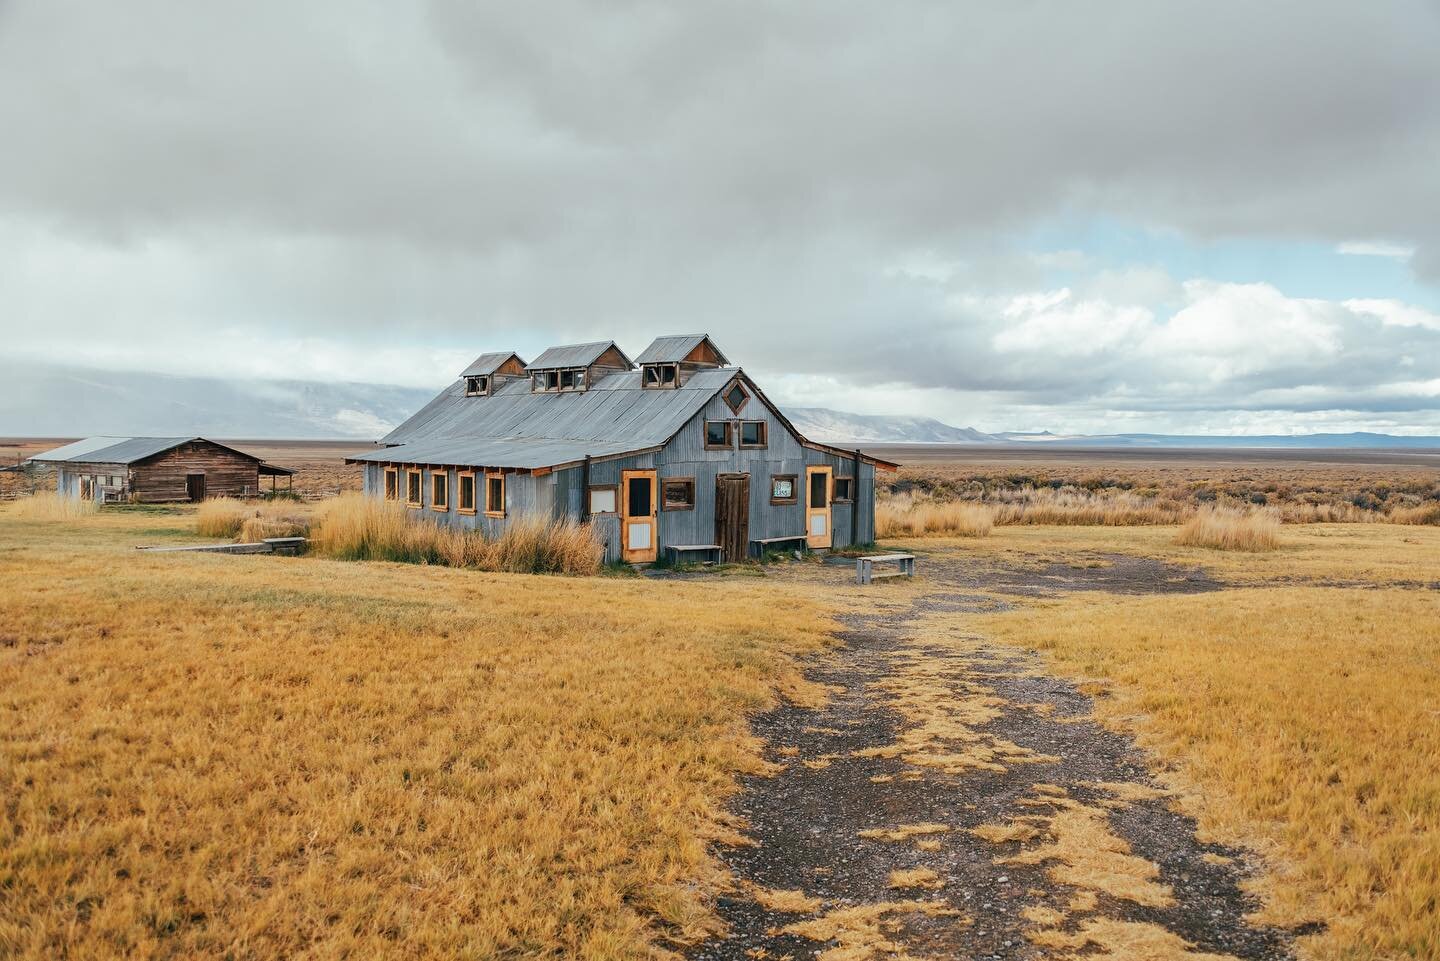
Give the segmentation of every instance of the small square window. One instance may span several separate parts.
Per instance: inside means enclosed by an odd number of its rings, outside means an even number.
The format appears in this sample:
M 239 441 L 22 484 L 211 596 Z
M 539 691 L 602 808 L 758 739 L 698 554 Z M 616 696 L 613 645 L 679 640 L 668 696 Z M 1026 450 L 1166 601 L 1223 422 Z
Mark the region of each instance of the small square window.
M 666 511 L 687 510 L 693 509 L 695 505 L 695 481 L 693 477 L 673 478 L 664 480 L 662 484 L 663 507 Z
M 740 427 L 740 447 L 745 448 L 764 448 L 767 444 L 767 424 L 763 421 L 742 421 Z
M 853 502 L 854 480 L 850 477 L 834 477 L 833 482 L 834 488 L 833 501 L 838 503 L 841 502 Z
M 668 388 L 678 386 L 678 365 L 671 363 L 665 364 L 645 364 L 642 371 L 642 386 L 648 388 Z
M 471 376 L 466 378 L 466 396 L 476 396 L 483 395 L 488 393 L 488 382 L 489 378 L 486 376 Z
M 732 424 L 728 421 L 705 421 L 705 448 L 710 449 L 729 449 L 733 447 L 732 438 Z
M 589 514 L 596 514 L 615 513 L 617 509 L 617 489 L 613 486 L 602 486 L 589 488 Z
M 771 494 L 771 505 L 797 504 L 796 487 L 797 475 L 773 475 L 771 481 L 772 485 Z
M 725 394 L 725 400 L 727 404 L 733 412 L 738 414 L 748 399 L 748 394 L 737 379 L 732 385 Z
M 581 385 L 583 377 L 583 372 L 576 370 L 565 370 L 560 372 L 559 387 L 562 390 L 574 390 Z

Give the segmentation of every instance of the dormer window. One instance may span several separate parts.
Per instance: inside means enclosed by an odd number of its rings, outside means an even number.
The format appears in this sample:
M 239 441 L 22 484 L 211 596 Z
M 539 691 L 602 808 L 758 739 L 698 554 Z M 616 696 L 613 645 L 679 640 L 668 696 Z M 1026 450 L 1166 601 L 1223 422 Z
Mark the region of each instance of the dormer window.
M 490 379 L 488 375 L 482 375 L 478 376 L 469 376 L 465 378 L 466 386 L 465 392 L 466 396 L 477 396 L 488 395 Z
M 679 386 L 679 365 L 675 363 L 656 363 L 642 365 L 642 387 L 647 388 L 673 388 Z
M 535 371 L 532 377 L 532 392 L 563 392 L 585 390 L 586 372 L 584 368 L 570 368 L 566 369 Z

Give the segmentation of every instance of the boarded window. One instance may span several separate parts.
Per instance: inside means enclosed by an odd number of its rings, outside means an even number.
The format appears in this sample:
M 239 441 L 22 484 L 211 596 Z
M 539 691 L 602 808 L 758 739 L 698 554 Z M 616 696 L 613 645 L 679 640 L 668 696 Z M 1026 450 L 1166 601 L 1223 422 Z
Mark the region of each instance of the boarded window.
M 472 514 L 476 512 L 475 501 L 475 477 L 473 473 L 462 472 L 457 475 L 457 509 L 458 513 Z
M 408 470 L 407 475 L 406 504 L 411 507 L 420 507 L 422 500 L 422 472 L 418 470 Z
M 742 421 L 740 425 L 740 447 L 745 448 L 764 448 L 767 444 L 767 426 L 765 421 Z
M 797 504 L 796 489 L 797 475 L 790 475 L 773 475 L 771 479 L 771 505 Z
M 599 486 L 589 488 L 589 514 L 615 513 L 617 509 L 617 488 L 613 486 Z
M 834 477 L 833 500 L 836 502 L 849 502 L 853 501 L 854 483 L 854 479 L 850 477 Z
M 398 470 L 395 468 L 384 468 L 384 499 L 393 501 L 398 499 Z
M 627 481 L 627 516 L 634 517 L 642 517 L 651 515 L 653 502 L 652 480 L 648 477 L 630 477 Z
M 664 480 L 662 484 L 662 499 L 664 509 L 668 511 L 687 510 L 693 509 L 695 505 L 695 481 L 693 477 L 673 478 Z
M 809 496 L 809 506 L 814 509 L 825 508 L 828 502 L 828 474 L 817 472 L 811 474 L 809 478 L 810 491 Z
M 705 448 L 710 449 L 730 449 L 733 445 L 731 439 L 731 421 L 705 421 Z
M 448 471 L 432 471 L 431 477 L 432 483 L 432 509 L 438 512 L 448 512 Z
M 505 477 L 503 473 L 493 473 L 486 476 L 486 515 L 493 517 L 505 517 Z

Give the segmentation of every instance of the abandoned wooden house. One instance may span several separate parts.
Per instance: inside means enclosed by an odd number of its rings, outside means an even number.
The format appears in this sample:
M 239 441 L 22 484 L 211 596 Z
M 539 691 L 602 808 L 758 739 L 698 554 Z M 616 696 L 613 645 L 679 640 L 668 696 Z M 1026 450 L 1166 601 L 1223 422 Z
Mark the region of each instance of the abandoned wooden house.
M 98 436 L 81 440 L 29 458 L 31 462 L 52 465 L 56 472 L 56 489 L 62 496 L 101 502 L 135 502 L 150 503 L 198 501 L 217 496 L 252 497 L 261 494 L 261 476 L 270 476 L 272 490 L 278 477 L 290 478 L 295 471 L 264 462 L 261 458 L 199 437 L 132 437 Z
M 402 503 L 432 519 L 497 534 L 519 517 L 592 521 L 606 543 L 606 560 L 643 563 L 659 560 L 737 560 L 773 549 L 826 549 L 873 542 L 875 471 L 897 465 L 805 439 L 738 366 L 734 368 L 706 334 L 660 337 L 633 361 L 612 341 L 549 348 L 527 365 L 515 352 L 484 353 L 442 393 L 383 439 L 386 448 L 347 459 L 363 466 L 366 493 Z

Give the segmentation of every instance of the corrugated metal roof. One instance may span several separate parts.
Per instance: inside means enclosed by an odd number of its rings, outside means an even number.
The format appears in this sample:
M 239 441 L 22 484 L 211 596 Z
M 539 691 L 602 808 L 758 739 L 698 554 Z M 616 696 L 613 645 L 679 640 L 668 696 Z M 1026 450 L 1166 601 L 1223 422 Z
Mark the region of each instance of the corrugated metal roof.
M 171 449 L 184 443 L 202 438 L 186 437 L 134 437 L 98 436 L 79 441 L 30 457 L 33 461 L 53 462 L 131 463 Z
M 550 347 L 526 367 L 530 370 L 587 367 L 595 362 L 608 350 L 613 347 L 624 357 L 627 363 L 632 363 L 613 341 L 591 343 Z
M 534 469 L 662 446 L 738 373 L 733 369 L 698 370 L 680 389 L 642 390 L 639 370 L 609 374 L 583 392 L 532 392 L 529 381 L 511 381 L 498 386 L 492 397 L 465 397 L 463 380 L 458 380 L 384 439 L 386 443 L 400 445 L 351 458 L 357 461 L 385 461 Z
M 503 351 L 501 352 L 488 352 L 481 355 L 464 370 L 461 376 L 479 376 L 492 374 L 512 356 L 519 360 L 521 366 L 525 367 L 525 363 L 514 351 Z
M 682 361 L 701 343 L 709 339 L 708 334 L 667 335 L 656 338 L 636 359 L 636 364 L 659 363 L 677 363 Z M 719 358 L 721 364 L 728 366 L 729 362 L 711 340 L 711 347 Z

